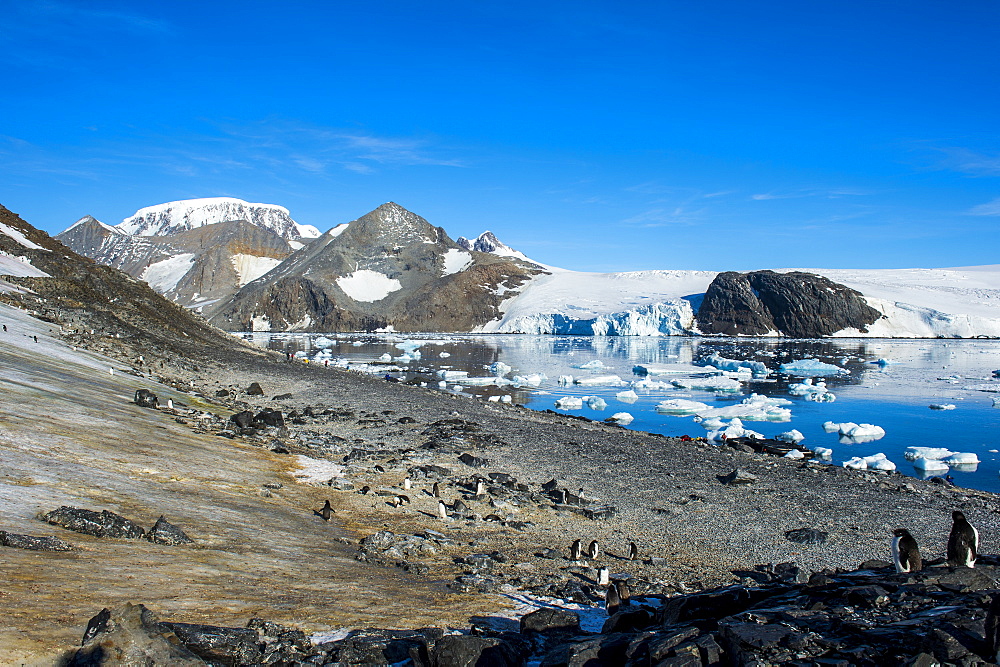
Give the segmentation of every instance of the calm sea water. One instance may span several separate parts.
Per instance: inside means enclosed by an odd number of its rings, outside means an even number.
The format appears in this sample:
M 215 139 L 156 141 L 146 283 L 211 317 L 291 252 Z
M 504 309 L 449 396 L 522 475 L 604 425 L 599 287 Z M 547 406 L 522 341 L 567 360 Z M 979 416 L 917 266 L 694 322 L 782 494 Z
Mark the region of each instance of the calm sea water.
M 443 371 L 466 371 L 472 377 L 494 376 L 489 367 L 499 361 L 513 369 L 505 377 L 545 375 L 538 386 L 470 386 L 457 377 L 440 390 L 473 395 L 486 400 L 491 396 L 510 396 L 510 400 L 536 410 L 554 409 L 559 398 L 600 396 L 608 403 L 603 411 L 584 407 L 564 412 L 601 420 L 617 412 L 628 412 L 635 418 L 628 428 L 670 435 L 704 436 L 707 432 L 694 418 L 659 414 L 654 407 L 664 399 L 683 398 L 719 407 L 735 404 L 753 393 L 790 400 L 791 419 L 787 422 L 745 421 L 743 425 L 768 437 L 796 428 L 805 436 L 803 446 L 832 448 L 831 464 L 840 465 L 849 458 L 884 453 L 904 475 L 925 476 L 902 456 L 906 446 L 944 447 L 954 452 L 974 452 L 982 462 L 974 466 L 953 466 L 948 472 L 959 485 L 1000 493 L 1000 407 L 994 407 L 994 396 L 1000 404 L 1000 394 L 971 388 L 977 385 L 1000 385 L 991 373 L 1000 368 L 1000 340 L 802 340 L 539 336 L 513 335 L 293 334 L 244 334 L 258 345 L 292 353 L 311 363 L 339 365 L 437 387 Z M 772 371 L 767 377 L 748 379 L 738 394 L 671 388 L 651 390 L 635 389 L 638 400 L 629 404 L 615 397 L 630 386 L 587 386 L 559 384 L 560 376 L 587 377 L 617 375 L 627 384 L 643 378 L 633 370 L 637 364 L 693 364 L 714 353 L 730 359 L 761 361 Z M 788 386 L 803 377 L 777 372 L 782 363 L 811 357 L 846 369 L 845 373 L 824 378 L 837 400 L 821 403 L 789 395 Z M 842 444 L 837 433 L 827 433 L 821 426 L 825 421 L 865 423 L 882 426 L 886 436 L 868 443 Z M 954 410 L 932 410 L 931 404 L 953 404 Z M 579 368 L 599 360 L 603 369 Z M 670 382 L 671 375 L 650 378 Z

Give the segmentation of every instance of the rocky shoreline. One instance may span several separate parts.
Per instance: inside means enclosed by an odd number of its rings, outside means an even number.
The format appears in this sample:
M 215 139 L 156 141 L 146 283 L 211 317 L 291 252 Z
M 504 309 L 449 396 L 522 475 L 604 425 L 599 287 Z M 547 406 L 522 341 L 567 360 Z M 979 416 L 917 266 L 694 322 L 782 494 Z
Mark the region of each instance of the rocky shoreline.
M 314 645 L 288 639 L 289 628 L 258 633 L 255 645 L 265 654 L 304 664 L 395 662 L 408 658 L 416 664 L 473 664 L 492 655 L 490 664 L 586 664 L 818 664 L 981 664 L 986 655 L 983 625 L 997 577 L 992 565 L 954 569 L 939 565 L 916 575 L 898 576 L 886 565 L 892 528 L 908 526 L 928 559 L 943 553 L 952 509 L 961 508 L 978 528 L 988 551 L 999 529 L 993 495 L 880 472 L 864 472 L 779 458 L 740 446 L 724 447 L 629 431 L 612 425 L 473 400 L 351 373 L 293 363 L 249 360 L 233 353 L 229 358 L 171 367 L 160 378 L 219 406 L 214 411 L 177 412 L 175 418 L 200 432 L 239 441 L 293 459 L 301 482 L 328 488 L 332 519 L 355 535 L 356 559 L 371 566 L 448 580 L 450 590 L 468 595 L 530 596 L 568 600 L 602 618 L 609 583 L 624 582 L 632 602 L 599 630 L 580 631 L 573 611 L 550 612 L 554 626 L 531 629 L 498 618 L 471 624 L 458 639 L 429 629 L 395 632 L 359 628 L 347 638 Z M 571 560 L 569 544 L 576 539 L 600 544 L 598 557 Z M 900 645 L 899 634 L 919 632 L 925 641 Z M 229 658 L 217 664 L 285 664 Z M 726 483 L 726 476 L 737 470 L 749 483 Z M 440 518 L 435 486 L 443 499 L 448 518 Z M 636 542 L 641 557 L 630 560 L 627 546 Z

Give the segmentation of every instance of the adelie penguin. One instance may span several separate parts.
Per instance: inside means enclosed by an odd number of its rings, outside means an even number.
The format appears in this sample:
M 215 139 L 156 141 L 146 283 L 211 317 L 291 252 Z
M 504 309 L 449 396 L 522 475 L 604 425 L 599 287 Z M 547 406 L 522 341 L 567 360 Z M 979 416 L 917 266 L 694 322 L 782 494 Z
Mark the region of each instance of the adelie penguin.
M 598 558 L 599 552 L 599 546 L 597 541 L 593 540 L 589 545 L 587 553 L 589 559 L 594 560 Z
M 438 503 L 438 507 L 437 514 L 439 519 L 444 520 L 448 518 L 447 508 L 443 500 L 439 498 Z
M 949 536 L 947 548 L 947 559 L 950 565 L 974 568 L 979 551 L 978 546 L 979 539 L 978 532 L 967 520 L 962 511 L 954 511 L 952 528 Z
M 922 561 L 916 540 L 911 535 L 905 528 L 898 528 L 893 531 L 892 548 L 892 559 L 896 569 L 897 573 L 906 573 L 919 571 L 922 567 Z
M 631 562 L 639 559 L 638 549 L 637 545 L 632 541 L 629 546 L 629 553 L 628 558 Z
M 434 482 L 432 488 L 432 496 L 436 498 L 441 498 L 440 490 L 440 486 L 439 482 Z
M 608 587 L 606 594 L 606 612 L 609 617 L 615 614 L 621 607 L 621 600 L 616 586 L 613 585 Z
M 582 542 L 580 539 L 576 539 L 571 545 L 570 554 L 570 559 L 574 561 L 581 561 L 583 554 L 582 546 Z
M 314 511 L 315 514 L 321 517 L 324 521 L 329 521 L 331 517 L 333 511 L 329 500 L 326 500 L 323 507 L 318 511 Z

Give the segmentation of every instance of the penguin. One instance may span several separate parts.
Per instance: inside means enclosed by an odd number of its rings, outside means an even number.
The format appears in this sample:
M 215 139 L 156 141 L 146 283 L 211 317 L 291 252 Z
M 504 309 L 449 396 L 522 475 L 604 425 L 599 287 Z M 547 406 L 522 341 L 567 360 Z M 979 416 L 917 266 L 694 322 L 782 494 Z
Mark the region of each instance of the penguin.
M 601 567 L 598 571 L 597 580 L 597 584 L 601 586 L 608 586 L 610 582 L 610 573 L 608 567 Z
M 630 596 L 627 580 L 623 579 L 616 579 L 613 586 L 616 588 L 619 599 L 622 605 L 626 605 L 629 604 Z
M 592 560 L 596 559 L 599 554 L 599 546 L 597 541 L 593 540 L 589 545 L 587 553 L 588 557 Z
M 997 594 L 992 597 L 985 621 L 984 636 L 985 634 L 985 652 L 984 656 L 988 661 L 996 663 L 1000 658 L 1000 594 Z
M 444 520 L 448 518 L 447 508 L 443 500 L 439 499 L 438 502 L 438 510 L 437 512 L 438 518 Z
M 326 500 L 323 507 L 316 513 L 325 521 L 329 521 L 333 511 L 329 500 Z
M 440 486 L 439 482 L 435 481 L 432 487 L 432 496 L 436 498 L 441 498 L 440 491 Z
M 967 520 L 962 512 L 955 510 L 953 514 L 953 525 L 949 536 L 947 550 L 947 557 L 949 564 L 974 568 L 978 553 L 978 545 L 979 539 L 978 532 Z
M 628 560 L 633 561 L 638 560 L 639 557 L 637 545 L 633 542 L 630 542 L 629 549 L 629 553 Z
M 457 513 L 463 513 L 468 511 L 468 506 L 460 499 L 456 499 L 452 507 L 453 511 Z
M 893 531 L 894 536 L 891 543 L 892 557 L 897 573 L 917 572 L 922 568 L 922 561 L 916 541 L 906 529 L 898 528 Z
M 403 479 L 402 488 L 405 490 L 409 490 L 413 487 L 412 486 L 411 478 L 407 477 Z
M 621 601 L 616 587 L 610 585 L 606 593 L 606 612 L 609 617 L 618 612 L 621 606 Z
M 582 543 L 580 539 L 576 539 L 572 544 L 571 549 L 571 554 L 570 559 L 574 561 L 578 561 L 582 559 Z
M 481 480 L 477 480 L 476 485 L 475 496 L 478 498 L 485 496 L 485 486 L 483 480 L 479 479 Z

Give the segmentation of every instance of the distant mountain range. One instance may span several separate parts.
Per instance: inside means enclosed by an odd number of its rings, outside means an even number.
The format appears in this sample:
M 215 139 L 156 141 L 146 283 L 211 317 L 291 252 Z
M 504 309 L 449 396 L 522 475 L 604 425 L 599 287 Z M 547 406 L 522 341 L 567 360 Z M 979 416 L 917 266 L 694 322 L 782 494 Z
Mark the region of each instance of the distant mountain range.
M 201 311 L 214 324 L 229 331 L 348 331 L 371 330 L 537 333 L 658 336 L 693 334 L 815 336 L 946 337 L 1000 336 L 1000 268 L 877 270 L 779 270 L 748 273 L 662 270 L 616 273 L 571 272 L 535 262 L 486 231 L 472 241 L 462 236 L 453 241 L 443 229 L 392 202 L 321 234 L 315 227 L 297 224 L 283 207 L 228 198 L 212 198 L 173 202 L 145 208 L 113 227 L 86 215 L 56 237 L 77 252 L 127 272 L 179 304 Z

